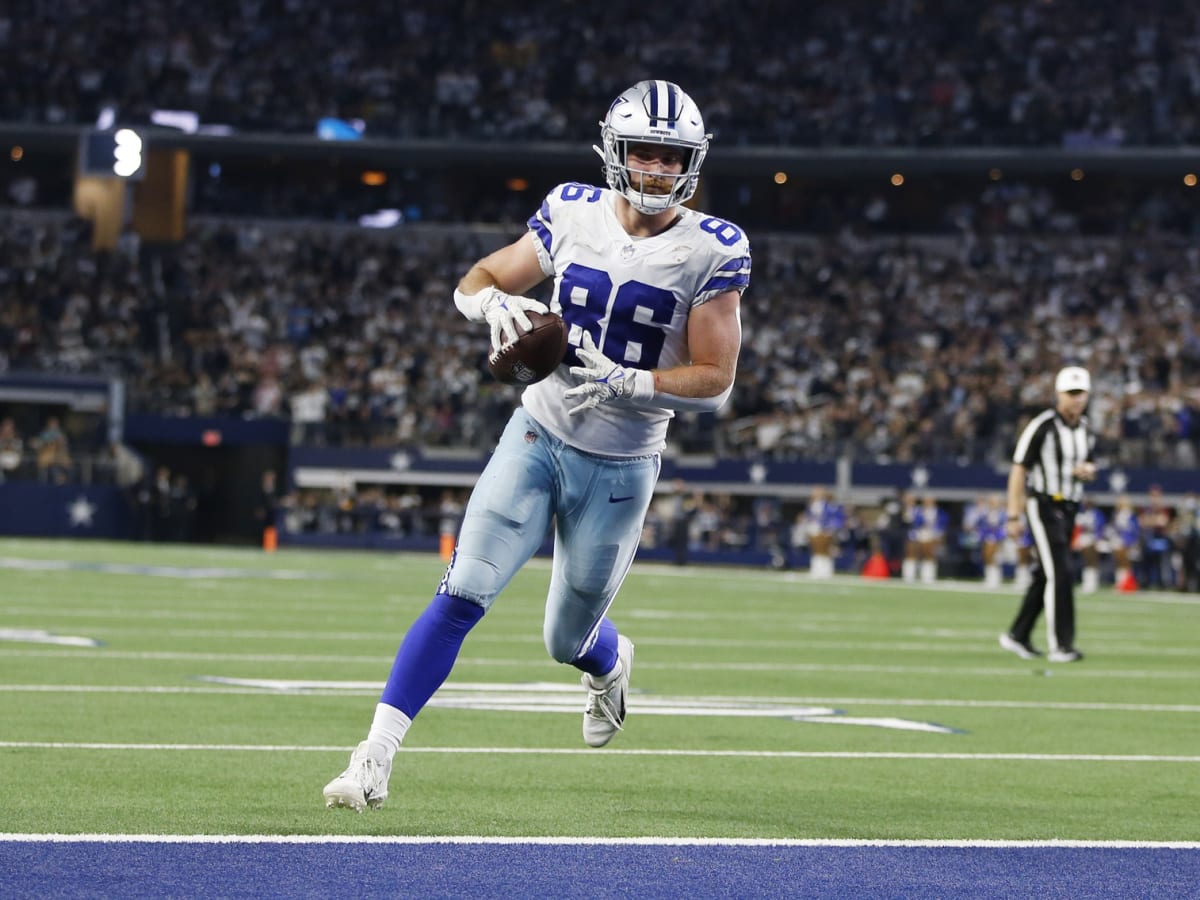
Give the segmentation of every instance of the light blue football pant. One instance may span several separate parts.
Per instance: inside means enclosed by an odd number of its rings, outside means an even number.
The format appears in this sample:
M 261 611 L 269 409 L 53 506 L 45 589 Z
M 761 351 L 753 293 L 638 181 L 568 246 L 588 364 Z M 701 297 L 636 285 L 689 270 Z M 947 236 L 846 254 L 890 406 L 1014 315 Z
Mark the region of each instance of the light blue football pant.
M 545 610 L 543 636 L 548 653 L 559 662 L 570 663 L 592 647 L 600 623 L 631 566 L 660 469 L 659 455 L 617 459 L 585 453 L 569 446 L 542 428 L 523 408 L 515 410 L 468 503 L 454 555 L 438 593 L 447 593 L 489 608 L 503 588 L 540 547 L 553 520 L 555 529 L 552 575 Z

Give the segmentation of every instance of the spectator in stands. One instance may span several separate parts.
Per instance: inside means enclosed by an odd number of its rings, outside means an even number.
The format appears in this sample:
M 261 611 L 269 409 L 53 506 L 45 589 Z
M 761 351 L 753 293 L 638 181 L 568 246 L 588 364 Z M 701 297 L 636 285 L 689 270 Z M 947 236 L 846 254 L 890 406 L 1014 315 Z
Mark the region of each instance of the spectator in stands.
M 919 531 L 921 522 L 920 505 L 915 494 L 906 490 L 901 497 L 900 521 L 904 524 L 905 532 L 901 577 L 906 582 L 915 583 L 918 579 L 921 556 L 921 546 Z
M 144 458 L 129 445 L 120 440 L 115 440 L 110 443 L 109 449 L 113 467 L 113 475 L 116 485 L 123 491 L 134 491 L 144 478 L 146 467 Z
M 1121 493 L 1118 498 L 1106 530 L 1113 555 L 1115 585 L 1119 588 L 1123 587 L 1141 560 L 1141 528 L 1138 515 L 1129 496 Z
M 178 472 L 171 477 L 167 502 L 167 540 L 183 543 L 190 542 L 194 539 L 198 508 L 198 498 L 186 474 Z
M 1171 569 L 1171 539 L 1173 512 L 1163 497 L 1161 486 L 1156 484 L 1149 487 L 1147 503 L 1138 516 L 1142 534 L 1142 568 L 1140 582 L 1143 586 L 1159 588 L 1174 587 L 1175 581 Z
M 0 422 L 0 483 L 18 478 L 24 461 L 24 448 L 23 441 L 18 432 L 12 417 L 5 417 Z
M 668 534 L 667 541 L 672 553 L 672 559 L 675 565 L 687 565 L 689 558 L 689 551 L 691 522 L 696 514 L 700 504 L 700 498 L 698 494 L 687 489 L 685 482 L 681 479 L 675 479 L 672 483 L 672 490 L 669 501 L 669 511 L 666 517 Z
M 1089 497 L 1085 497 L 1076 516 L 1072 548 L 1080 557 L 1080 589 L 1083 594 L 1095 593 L 1099 589 L 1100 579 L 1100 553 L 1107 520 L 1104 514 Z
M 148 497 L 150 520 L 150 539 L 157 542 L 165 542 L 171 540 L 175 534 L 172 501 L 172 474 L 169 466 L 161 465 L 156 468 L 154 476 L 149 485 L 150 492 Z
M 1005 540 L 1005 515 L 1003 494 L 992 492 L 981 497 L 964 517 L 963 530 L 971 535 L 979 549 L 985 587 L 994 589 L 1000 587 L 1002 582 L 1002 553 Z
M 266 469 L 261 473 L 258 496 L 255 503 L 254 512 L 257 532 L 266 547 L 268 543 L 267 529 L 272 529 L 276 527 L 277 514 L 281 503 L 275 469 Z
M 1177 586 L 1180 591 L 1200 591 L 1200 498 L 1194 490 L 1187 495 L 1180 507 L 1174 523 L 1174 538 L 1179 558 L 1177 578 Z
M 46 421 L 45 426 L 32 441 L 39 480 L 56 484 L 66 483 L 70 479 L 72 462 L 67 437 L 61 426 L 58 416 L 50 416 Z
M 583 110 L 602 106 L 620 89 L 633 61 L 594 36 L 609 20 L 622 22 L 621 47 L 648 46 L 686 22 L 685 51 L 667 55 L 672 77 L 706 85 L 713 129 L 727 144 L 902 146 L 1042 145 L 1081 148 L 1200 142 L 1200 124 L 1193 112 L 1199 51 L 1186 12 L 1165 0 L 1045 3 L 1033 2 L 814 3 L 796 9 L 796 28 L 779 28 L 775 7 L 765 0 L 744 0 L 736 17 L 721 16 L 721 4 L 673 0 L 648 7 L 628 0 L 609 0 L 603 18 L 591 20 L 577 4 L 551 4 L 520 20 L 521 42 L 506 39 L 514 14 L 505 4 L 460 6 L 410 0 L 402 15 L 381 23 L 368 3 L 348 2 L 339 21 L 293 32 L 283 27 L 270 4 L 237 4 L 214 17 L 206 7 L 169 0 L 160 15 L 189 39 L 168 38 L 122 16 L 112 0 L 56 7 L 55 28 L 62 33 L 98 36 L 70 50 L 69 65 L 43 52 L 45 17 L 15 15 L 4 35 L 8 108 L 15 119 L 53 125 L 95 123 L 103 107 L 114 108 L 122 123 L 145 123 L 155 108 L 196 111 L 201 122 L 250 130 L 312 134 L 319 114 L 361 122 L 367 136 L 491 140 L 588 138 Z M 1001 213 L 1032 230 L 1047 221 L 1038 195 L 1005 198 Z M 287 10 L 299 20 L 316 21 L 322 9 L 314 0 L 292 0 Z M 272 201 L 281 216 L 292 213 L 286 192 Z M 739 62 L 737 48 L 754 47 L 753 63 Z M 306 61 L 334 60 L 318 73 Z
M 824 242 L 775 233 L 759 242 L 760 289 L 747 299 L 745 373 L 728 405 L 732 415 L 691 436 L 692 450 L 779 460 L 848 458 L 872 462 L 998 462 L 1015 436 L 1012 423 L 1036 403 L 1041 361 L 1058 340 L 1052 330 L 1028 332 L 1024 317 L 1051 318 L 1071 333 L 1096 335 L 1090 346 L 1106 384 L 1091 413 L 1122 465 L 1178 466 L 1194 449 L 1194 428 L 1178 426 L 1200 405 L 1200 394 L 1186 389 L 1200 371 L 1200 342 L 1194 338 L 1189 307 L 1171 298 L 1200 292 L 1200 265 L 1185 265 L 1187 245 L 1174 236 L 1131 236 L 1120 248 L 1086 241 L 976 240 L 968 253 L 955 241 L 911 245 L 885 237 Z M 483 449 L 503 421 L 507 395 L 485 379 L 479 354 L 463 347 L 462 326 L 404 314 L 435 302 L 451 267 L 487 240 L 480 231 L 407 233 L 402 257 L 379 235 L 332 229 L 196 225 L 178 251 L 178 283 L 192 286 L 169 297 L 189 312 L 180 326 L 140 307 L 135 285 L 144 269 L 105 266 L 76 245 L 71 219 L 60 221 L 0 230 L 0 255 L 51 295 L 87 292 L 82 272 L 95 268 L 101 295 L 125 298 L 91 310 L 92 327 L 109 335 L 101 370 L 125 376 L 134 409 L 174 414 L 244 414 L 252 409 L 261 366 L 273 366 L 298 440 L 316 440 L 339 428 L 338 443 L 423 443 Z M 0 349 L 24 367 L 58 370 L 76 352 L 24 297 L 23 281 L 0 281 Z M 240 316 L 270 323 L 254 340 L 287 334 L 291 305 L 270 303 L 269 279 L 289 293 L 316 296 L 295 343 L 284 338 L 257 352 L 225 323 L 230 311 L 221 302 L 208 309 L 193 297 L 218 296 L 226 280 L 243 285 L 252 301 Z M 324 386 L 337 374 L 341 424 L 330 422 L 331 396 Z M 362 259 L 368 273 L 324 264 L 329 259 Z M 800 308 L 789 302 L 797 286 L 814 300 Z M 1027 310 L 1026 293 L 1048 299 Z M 1137 348 L 1167 346 L 1154 358 Z M 365 303 L 363 290 L 388 301 Z M 838 316 L 818 314 L 828 304 Z

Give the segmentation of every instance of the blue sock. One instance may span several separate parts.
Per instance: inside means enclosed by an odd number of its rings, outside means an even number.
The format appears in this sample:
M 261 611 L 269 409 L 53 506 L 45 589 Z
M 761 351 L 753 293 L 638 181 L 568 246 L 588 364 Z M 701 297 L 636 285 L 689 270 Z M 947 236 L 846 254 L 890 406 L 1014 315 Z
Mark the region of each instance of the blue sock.
M 588 651 L 574 660 L 572 664 L 577 668 L 591 675 L 598 677 L 608 674 L 616 665 L 618 653 L 617 648 L 618 631 L 615 625 L 605 616 L 601 622 L 597 639 Z
M 480 605 L 440 592 L 412 625 L 402 641 L 380 701 L 397 708 L 412 720 L 449 675 L 466 635 L 486 612 Z

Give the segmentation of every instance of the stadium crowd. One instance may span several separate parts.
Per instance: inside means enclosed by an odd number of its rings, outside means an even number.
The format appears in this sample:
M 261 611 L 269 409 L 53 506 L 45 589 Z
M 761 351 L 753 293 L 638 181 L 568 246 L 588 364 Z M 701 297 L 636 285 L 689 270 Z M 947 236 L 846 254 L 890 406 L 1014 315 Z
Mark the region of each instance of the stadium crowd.
M 1083 0 L 988 0 L 978 3 L 846 0 L 796 5 L 770 0 L 743 0 L 735 14 L 716 0 L 669 0 L 651 5 L 613 0 L 593 9 L 579 3 L 528 5 L 410 0 L 396 14 L 361 0 L 331 6 L 314 0 L 230 0 L 208 5 L 169 0 L 151 5 L 73 0 L 12 0 L 0 16 L 0 52 L 6 61 L 0 103 L 8 119 L 51 124 L 91 124 L 109 106 L 123 125 L 146 122 L 154 109 L 193 110 L 203 123 L 228 125 L 238 130 L 311 133 L 320 117 L 360 120 L 371 138 L 593 140 L 597 112 L 637 77 L 671 78 L 692 88 L 720 142 L 814 146 L 1018 145 L 1047 146 L 1177 145 L 1200 142 L 1200 10 L 1166 0 L 1087 2 Z
M 1019 235 L 917 239 L 866 237 L 848 230 L 825 240 L 773 233 L 755 238 L 754 282 L 743 303 L 744 349 L 734 396 L 719 416 L 683 415 L 674 433 L 675 450 L 781 460 L 849 457 L 859 461 L 997 463 L 1010 452 L 1017 420 L 1053 394 L 1047 379 L 1065 357 L 1088 364 L 1096 381 L 1090 414 L 1106 459 L 1129 466 L 1193 467 L 1200 433 L 1200 330 L 1192 299 L 1200 293 L 1200 251 L 1183 236 L 1162 234 L 1115 240 Z M 0 230 L 0 370 L 110 373 L 125 378 L 133 410 L 178 415 L 289 418 L 294 444 L 487 447 L 515 400 L 515 389 L 498 385 L 483 372 L 486 343 L 447 300 L 465 264 L 503 237 L 500 230 L 422 227 L 390 232 L 277 223 L 196 223 L 178 246 L 142 245 L 131 231 L 113 252 L 92 252 L 79 221 L 17 213 Z
M 194 110 L 203 124 L 307 136 L 323 116 L 360 124 L 365 137 L 593 142 L 598 113 L 638 76 L 671 77 L 693 90 L 719 147 L 1067 147 L 1168 146 L 1200 143 L 1200 13 L 1171 2 L 848 0 L 793 6 L 770 0 L 745 0 L 734 15 L 716 1 L 543 5 L 411 2 L 393 16 L 357 0 L 331 7 L 308 0 L 226 0 L 204 6 L 168 0 L 153 5 L 16 0 L 0 12 L 4 119 L 30 124 L 91 125 L 109 108 L 118 124 L 146 123 L 154 109 Z M 1174 172 L 1168 179 L 1088 179 L 1088 189 L 1004 177 L 982 187 L 950 180 L 907 194 L 817 179 L 778 204 L 766 221 L 786 234 L 744 220 L 736 178 L 722 199 L 722 214 L 752 228 L 755 273 L 743 306 L 744 348 L 735 395 L 719 416 L 680 415 L 668 451 L 775 460 L 1002 463 L 1024 413 L 1045 405 L 1051 373 L 1067 358 L 1087 364 L 1096 379 L 1091 414 L 1105 463 L 1137 467 L 1194 467 L 1200 434 L 1200 333 L 1193 300 L 1200 292 L 1200 212 Z M 289 420 L 293 444 L 489 448 L 516 395 L 483 374 L 486 342 L 448 301 L 465 265 L 519 230 L 532 205 L 528 194 L 457 193 L 426 171 L 395 172 L 382 189 L 282 171 L 271 178 L 206 163 L 193 174 L 188 238 L 176 247 L 145 244 L 129 229 L 114 252 L 93 252 L 87 223 L 35 209 L 48 188 L 11 166 L 0 177 L 13 210 L 0 210 L 0 370 L 108 373 L 124 378 L 134 412 Z M 184 539 L 195 528 L 193 487 L 159 466 L 121 477 L 130 452 L 77 415 L 54 421 L 0 403 L 0 478 L 64 482 L 94 462 L 138 492 L 139 526 L 150 539 Z M 435 533 L 447 517 L 442 496 L 372 490 L 299 492 L 285 500 L 286 524 L 298 533 Z M 682 542 L 692 552 L 755 548 L 793 559 L 796 509 L 775 500 L 696 495 Z M 344 225 L 383 201 L 428 224 L 378 232 Z M 673 514 L 665 505 L 650 514 L 646 546 L 672 542 Z M 842 543 L 864 554 L 873 527 L 851 514 Z

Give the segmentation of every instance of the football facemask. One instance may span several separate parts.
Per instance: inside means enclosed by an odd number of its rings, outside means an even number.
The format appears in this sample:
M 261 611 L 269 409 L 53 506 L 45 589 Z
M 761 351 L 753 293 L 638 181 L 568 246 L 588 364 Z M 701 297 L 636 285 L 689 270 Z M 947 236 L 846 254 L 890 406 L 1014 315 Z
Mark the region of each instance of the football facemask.
M 705 132 L 701 114 L 697 106 L 679 86 L 671 82 L 646 80 L 638 83 L 618 96 L 601 122 L 601 146 L 593 147 L 603 160 L 605 176 L 609 187 L 620 193 L 639 211 L 648 214 L 659 213 L 685 202 L 693 196 L 697 188 L 699 171 L 707 152 L 710 135 Z M 628 151 L 631 144 L 659 144 L 678 149 L 683 157 L 682 171 L 677 174 L 656 173 L 651 183 L 670 182 L 671 188 L 663 194 L 644 190 L 641 172 L 631 172 L 627 162 Z

